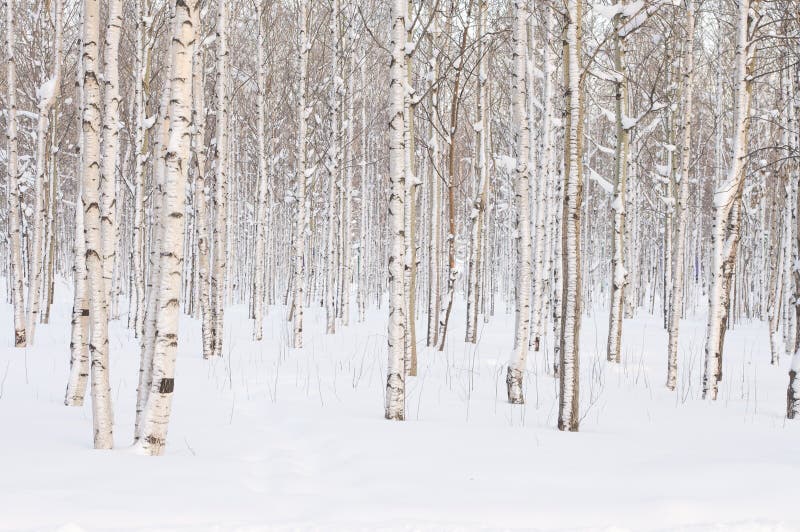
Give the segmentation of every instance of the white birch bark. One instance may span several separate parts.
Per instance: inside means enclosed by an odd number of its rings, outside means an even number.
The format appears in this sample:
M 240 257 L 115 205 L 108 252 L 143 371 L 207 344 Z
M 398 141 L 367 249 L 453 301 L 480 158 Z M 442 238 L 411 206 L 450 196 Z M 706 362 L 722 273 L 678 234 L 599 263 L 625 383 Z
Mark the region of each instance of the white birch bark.
M 582 165 L 583 105 L 580 56 L 581 52 L 583 0 L 567 0 L 567 23 L 565 35 L 564 67 L 566 108 L 564 192 L 562 226 L 562 266 L 563 284 L 559 373 L 560 384 L 558 430 L 578 431 L 579 426 L 579 338 L 581 314 L 581 243 Z
M 800 417 L 800 337 L 795 337 L 795 350 L 791 359 L 787 392 L 787 418 L 792 419 Z M 793 81 L 789 83 L 790 91 L 794 96 L 789 111 L 789 123 L 793 122 L 795 126 L 791 139 L 794 150 L 800 149 L 800 133 L 797 129 L 797 125 L 800 120 L 800 96 L 797 91 L 800 90 L 800 66 L 795 65 Z M 793 272 L 794 284 L 794 303 L 796 320 L 800 323 L 800 268 L 796 264 Z M 800 177 L 800 164 L 795 160 L 790 168 L 790 178 L 794 183 L 796 203 L 792 206 L 800 213 L 800 194 L 797 194 L 797 182 Z M 795 235 L 797 248 L 800 249 L 800 215 L 796 219 Z
M 628 71 L 626 63 L 627 43 L 622 30 L 629 18 L 624 15 L 627 0 L 620 0 L 621 12 L 614 18 L 614 61 L 617 79 L 615 86 L 616 142 L 614 174 L 614 194 L 611 206 L 613 222 L 611 239 L 612 245 L 611 257 L 612 272 L 609 319 L 609 329 L 607 345 L 607 361 L 619 363 L 621 359 L 621 348 L 623 313 L 623 307 L 625 299 L 625 288 L 628 283 L 628 272 L 625 266 L 626 248 L 626 197 L 630 148 L 630 132 L 625 122 L 630 116 L 627 75 Z
M 205 59 L 203 47 L 198 43 L 194 48 L 193 71 L 193 145 L 192 152 L 194 156 L 194 199 L 197 246 L 198 296 L 201 316 L 202 352 L 204 358 L 212 357 L 213 343 L 213 326 L 212 305 L 210 299 L 210 245 L 207 208 L 208 202 L 208 191 L 206 181 L 206 150 L 205 137 L 206 129 L 205 122 L 206 114 L 204 84 L 204 71 Z M 193 23 L 199 36 L 201 29 L 199 9 L 195 9 Z
M 48 206 L 45 202 L 45 175 L 47 171 L 47 149 L 49 124 L 49 115 L 59 95 L 61 79 L 63 47 L 63 0 L 54 0 L 51 11 L 54 32 L 53 57 L 53 76 L 40 87 L 39 92 L 36 146 L 36 172 L 34 184 L 35 193 L 33 241 L 30 252 L 30 273 L 27 303 L 27 344 L 34 345 L 36 326 L 39 319 L 44 268 L 44 247 L 46 239 L 47 226 L 45 222 Z
M 542 118 L 540 138 L 540 155 L 538 161 L 538 171 L 536 191 L 536 208 L 535 223 L 536 245 L 534 256 L 534 282 L 532 326 L 533 330 L 532 338 L 534 351 L 540 351 L 544 329 L 544 311 L 548 272 L 545 267 L 547 260 L 547 245 L 550 239 L 545 229 L 548 219 L 549 200 L 548 201 L 553 144 L 552 130 L 554 114 L 552 96 L 552 72 L 554 68 L 549 42 L 553 35 L 552 27 L 553 21 L 552 10 L 546 6 L 545 41 L 543 56 Z
M 216 34 L 217 56 L 215 92 L 216 101 L 215 166 L 215 192 L 214 201 L 215 213 L 213 266 L 211 278 L 212 316 L 213 323 L 212 356 L 222 356 L 224 329 L 224 312 L 226 293 L 228 226 L 228 151 L 229 117 L 228 66 L 228 15 L 229 3 L 225 0 L 218 0 L 217 5 L 217 21 Z
M 5 40 L 7 69 L 7 129 L 6 133 L 7 145 L 7 178 L 9 214 L 7 223 L 9 234 L 8 239 L 10 250 L 11 291 L 14 314 L 14 346 L 19 347 L 26 347 L 24 276 L 22 253 L 22 240 L 20 218 L 20 203 L 17 129 L 18 125 L 16 101 L 17 90 L 16 79 L 14 1 L 5 0 L 6 24 Z
M 513 404 L 521 404 L 525 402 L 522 387 L 529 343 L 531 310 L 530 304 L 532 272 L 531 267 L 531 254 L 529 172 L 529 122 L 526 111 L 527 106 L 526 93 L 527 20 L 529 15 L 523 0 L 515 0 L 512 44 L 513 50 L 513 66 L 512 121 L 514 131 L 516 151 L 515 198 L 517 212 L 516 227 L 517 252 L 516 279 L 516 311 L 514 349 L 508 368 L 506 380 L 508 401 Z
M 101 107 L 102 103 L 98 67 L 99 60 L 100 12 L 98 0 L 84 0 L 82 70 L 83 74 L 81 119 L 83 139 L 83 152 L 81 160 L 81 170 L 83 186 L 82 206 L 84 210 L 84 231 L 86 246 L 86 265 L 88 282 L 90 318 L 90 339 L 92 408 L 94 432 L 94 446 L 98 449 L 110 449 L 113 445 L 112 413 L 109 374 L 108 309 L 104 279 L 101 215 L 101 155 L 100 148 L 101 126 Z
M 103 106 L 104 110 L 102 136 L 102 163 L 100 181 L 101 192 L 100 201 L 101 230 L 103 267 L 103 280 L 107 306 L 111 303 L 115 260 L 116 260 L 116 171 L 119 155 L 120 94 L 119 93 L 119 75 L 118 60 L 122 21 L 122 0 L 107 0 L 108 20 L 105 32 L 103 75 Z
M 355 97 L 355 55 L 352 48 L 355 41 L 351 35 L 349 39 L 350 46 L 348 71 L 347 92 L 346 140 L 345 144 L 347 165 L 344 171 L 342 195 L 343 199 L 341 231 L 342 236 L 340 284 L 341 288 L 340 309 L 341 322 L 343 326 L 348 326 L 350 321 L 350 294 L 352 275 L 352 255 L 351 236 L 352 214 L 352 191 L 354 171 L 355 135 L 354 129 L 355 117 L 354 103 Z
M 150 54 L 152 47 L 150 36 L 150 0 L 136 0 L 135 8 L 136 16 L 136 55 L 134 87 L 135 121 L 135 151 L 134 186 L 133 229 L 132 258 L 133 282 L 134 293 L 131 297 L 135 310 L 133 321 L 134 332 L 138 338 L 143 338 L 146 303 L 145 268 L 145 167 L 148 155 L 146 113 L 146 102 L 148 93 Z
M 84 237 L 83 211 L 80 200 L 81 193 L 79 190 L 76 203 L 75 214 L 74 265 L 73 269 L 74 285 L 74 299 L 72 313 L 70 349 L 70 369 L 65 398 L 65 406 L 83 406 L 85 393 L 89 375 L 89 317 L 88 284 L 85 255 L 86 247 Z
M 266 239 L 267 181 L 268 177 L 267 170 L 265 130 L 266 124 L 266 94 L 267 70 L 265 53 L 267 44 L 263 16 L 263 3 L 257 2 L 256 17 L 258 28 L 257 51 L 257 83 L 258 87 L 257 96 L 257 112 L 258 172 L 256 230 L 255 263 L 253 291 L 253 304 L 254 324 L 253 335 L 255 340 L 262 340 L 263 331 L 264 283 L 264 274 Z
M 172 26 L 170 102 L 170 131 L 165 163 L 165 184 L 163 196 L 163 237 L 160 243 L 161 274 L 158 289 L 160 293 L 151 388 L 143 414 L 141 437 L 136 444 L 143 454 L 160 455 L 164 453 L 174 387 L 175 360 L 178 344 L 178 324 L 180 312 L 181 279 L 183 270 L 183 237 L 185 221 L 185 193 L 191 137 L 192 83 L 192 61 L 197 29 L 195 25 L 196 18 L 197 0 L 183 0 L 176 3 Z
M 337 204 L 340 173 L 340 160 L 339 147 L 341 131 L 339 126 L 341 75 L 339 66 L 340 48 L 339 21 L 340 11 L 340 0 L 333 0 L 332 4 L 329 28 L 331 46 L 330 83 L 328 98 L 330 136 L 326 161 L 325 165 L 328 177 L 328 194 L 326 220 L 327 231 L 326 246 L 326 262 L 325 266 L 326 278 L 325 289 L 326 333 L 331 334 L 335 333 L 336 311 L 336 298 L 337 290 L 336 275 L 338 268 L 338 219 Z
M 406 28 L 407 6 L 406 0 L 391 0 L 391 51 L 389 101 L 389 177 L 390 181 L 389 214 L 390 247 L 388 268 L 390 299 L 388 330 L 388 363 L 385 411 L 386 420 L 405 420 L 405 347 L 406 325 L 404 284 L 405 256 L 404 221 L 405 173 L 406 148 L 405 143 L 404 103 L 406 95 Z
M 674 250 L 670 312 L 668 323 L 668 355 L 667 388 L 674 391 L 677 381 L 678 344 L 680 325 L 683 309 L 685 257 L 685 242 L 688 223 L 689 181 L 689 174 L 691 162 L 691 149 L 693 110 L 694 68 L 694 49 L 695 11 L 694 0 L 687 0 L 685 29 L 686 37 L 681 92 L 683 100 L 681 134 L 682 138 L 681 155 L 676 211 L 676 228 Z
M 468 278 L 466 342 L 477 343 L 477 325 L 481 292 L 480 274 L 482 267 L 482 236 L 485 216 L 488 186 L 487 137 L 488 128 L 487 119 L 487 108 L 488 104 L 487 91 L 488 74 L 484 40 L 486 38 L 483 34 L 486 30 L 487 4 L 485 0 L 480 0 L 478 7 L 476 34 L 478 40 L 477 53 L 479 59 L 476 98 L 476 122 L 473 127 L 475 131 L 475 170 L 477 185 L 471 213 L 470 256 Z
M 292 304 L 291 309 L 292 331 L 292 347 L 303 348 L 303 313 L 305 281 L 305 253 L 308 218 L 306 206 L 306 195 L 307 165 L 306 154 L 307 132 L 307 121 L 310 111 L 306 107 L 308 57 L 311 44 L 308 35 L 308 0 L 299 0 L 299 12 L 298 23 L 299 29 L 298 52 L 298 85 L 297 104 L 298 136 L 295 163 L 295 186 L 294 197 L 295 205 L 294 228 L 292 238 Z
M 730 288 L 740 235 L 741 196 L 745 179 L 745 169 L 752 89 L 752 73 L 755 42 L 750 40 L 753 24 L 752 13 L 758 6 L 758 0 L 740 0 L 736 28 L 735 71 L 734 86 L 735 90 L 733 132 L 730 165 L 726 178 L 717 185 L 714 195 L 714 223 L 711 237 L 712 249 L 711 282 L 709 294 L 709 311 L 706 338 L 703 384 L 703 398 L 717 399 L 718 385 L 722 378 L 722 352 L 730 305 Z

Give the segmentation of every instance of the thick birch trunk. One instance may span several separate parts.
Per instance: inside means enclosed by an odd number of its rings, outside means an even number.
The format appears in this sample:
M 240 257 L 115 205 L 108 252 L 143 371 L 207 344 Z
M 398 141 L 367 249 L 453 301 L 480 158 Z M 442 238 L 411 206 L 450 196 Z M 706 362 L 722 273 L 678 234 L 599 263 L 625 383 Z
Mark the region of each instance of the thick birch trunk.
M 389 98 L 389 170 L 390 186 L 389 211 L 390 248 L 388 273 L 389 277 L 390 304 L 388 328 L 388 363 L 385 411 L 386 420 L 405 420 L 405 347 L 406 325 L 404 282 L 405 259 L 404 214 L 406 148 L 405 143 L 404 102 L 406 95 L 406 29 L 407 7 L 406 0 L 392 0 L 390 13 L 392 26 L 391 35 L 391 56 Z
M 109 375 L 108 308 L 103 274 L 104 270 L 101 210 L 101 158 L 100 147 L 101 125 L 101 107 L 102 103 L 98 67 L 100 27 L 100 12 L 98 0 L 84 0 L 82 71 L 82 117 L 83 151 L 81 159 L 81 169 L 83 188 L 82 206 L 84 210 L 84 227 L 90 315 L 90 339 L 92 408 L 94 432 L 94 446 L 98 449 L 109 449 L 113 446 L 112 413 Z
M 170 133 L 166 156 L 164 197 L 157 199 L 163 202 L 163 237 L 160 243 L 161 274 L 158 289 L 160 293 L 151 387 L 143 414 L 141 434 L 136 446 L 146 455 L 160 455 L 164 453 L 174 385 L 175 360 L 178 344 L 178 324 L 180 312 L 180 296 L 183 267 L 183 237 L 185 221 L 185 193 L 191 137 L 192 81 L 192 60 L 197 30 L 196 19 L 197 0 L 185 0 L 177 2 L 173 18 L 172 41 L 170 59 L 172 79 L 170 85 Z
M 516 150 L 515 197 L 517 214 L 516 227 L 517 250 L 516 310 L 514 352 L 509 363 L 506 380 L 508 401 L 513 404 L 523 404 L 524 400 L 522 387 L 529 343 L 531 310 L 530 306 L 531 268 L 531 253 L 529 175 L 529 121 L 527 117 L 526 86 L 527 26 L 528 12 L 522 0 L 514 0 L 513 51 L 514 81 L 512 100 L 512 121 L 514 128 Z

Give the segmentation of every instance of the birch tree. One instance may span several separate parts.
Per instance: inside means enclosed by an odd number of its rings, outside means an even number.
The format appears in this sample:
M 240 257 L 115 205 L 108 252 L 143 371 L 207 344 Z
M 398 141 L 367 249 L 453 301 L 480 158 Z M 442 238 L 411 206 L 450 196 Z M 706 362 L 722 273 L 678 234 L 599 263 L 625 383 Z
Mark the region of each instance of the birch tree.
M 682 107 L 681 142 L 681 156 L 676 211 L 676 225 L 674 255 L 672 269 L 673 273 L 669 320 L 668 321 L 668 355 L 667 388 L 674 391 L 677 381 L 678 344 L 680 320 L 683 312 L 683 293 L 685 262 L 685 244 L 688 222 L 689 192 L 689 175 L 691 164 L 691 152 L 693 109 L 695 6 L 694 0 L 686 0 L 686 18 L 685 27 L 686 39 L 684 43 L 686 51 L 683 58 L 683 70 L 681 83 Z
M 515 0 L 512 44 L 513 48 L 514 81 L 512 105 L 512 118 L 516 147 L 515 198 L 517 213 L 516 229 L 517 251 L 517 267 L 514 353 L 508 367 L 506 382 L 509 402 L 513 404 L 524 404 L 522 385 L 526 364 L 530 330 L 530 319 L 531 253 L 529 171 L 528 167 L 530 129 L 526 110 L 527 106 L 526 90 L 527 20 L 529 14 L 523 0 Z
M 100 10 L 98 0 L 83 0 L 82 100 L 81 119 L 83 141 L 81 159 L 81 170 L 83 185 L 82 203 L 84 224 L 86 267 L 87 272 L 90 318 L 90 340 L 92 407 L 94 431 L 94 444 L 96 449 L 110 449 L 113 445 L 111 396 L 109 374 L 108 308 L 103 274 L 104 270 L 101 210 L 101 156 L 100 147 L 101 125 L 101 108 L 102 104 L 99 71 Z
M 310 110 L 306 110 L 308 55 L 311 45 L 308 35 L 308 0 L 299 0 L 298 27 L 299 34 L 298 43 L 298 74 L 297 117 L 298 125 L 295 167 L 294 200 L 295 207 L 294 226 L 292 234 L 292 301 L 290 318 L 292 322 L 292 347 L 301 348 L 303 344 L 303 315 L 305 272 L 305 253 L 307 224 L 306 195 L 307 163 L 306 159 L 307 121 Z
M 197 0 L 183 0 L 176 3 L 172 24 L 172 36 L 170 56 L 171 73 L 170 92 L 170 131 L 165 164 L 165 185 L 163 195 L 159 200 L 163 202 L 163 237 L 160 243 L 161 273 L 158 289 L 160 293 L 157 323 L 157 331 L 152 372 L 152 381 L 143 415 L 141 437 L 137 442 L 137 449 L 147 455 L 159 455 L 164 454 L 174 386 L 175 362 L 178 343 L 178 322 L 180 311 L 180 292 L 183 267 L 183 236 L 185 221 L 185 194 L 191 138 L 192 96 L 192 61 L 197 31 Z
M 564 187 L 562 226 L 562 261 L 563 283 L 559 371 L 559 409 L 558 426 L 559 430 L 577 431 L 579 427 L 579 338 L 581 315 L 581 226 L 583 173 L 582 169 L 583 127 L 583 90 L 581 61 L 583 0 L 567 0 L 567 16 L 564 45 L 565 124 Z
M 14 1 L 5 0 L 6 24 L 5 40 L 7 71 L 7 129 L 6 134 L 8 159 L 7 163 L 8 211 L 8 239 L 10 250 L 12 300 L 14 311 L 14 346 L 19 347 L 26 347 L 26 336 L 24 290 L 24 276 L 22 256 L 22 240 L 20 218 L 20 207 L 18 151 L 16 94 L 17 96 L 16 79 Z
M 391 420 L 405 420 L 405 346 L 406 324 L 404 287 L 405 253 L 404 221 L 405 173 L 406 148 L 405 143 L 404 102 L 406 95 L 406 29 L 407 5 L 405 0 L 392 0 L 390 14 L 391 21 L 389 107 L 389 174 L 390 182 L 389 213 L 390 249 L 388 273 L 390 293 L 388 331 L 388 364 L 385 411 L 385 418 Z
M 53 67 L 52 76 L 38 88 L 38 110 L 36 144 L 35 202 L 34 211 L 35 218 L 33 230 L 34 235 L 30 253 L 30 273 L 27 303 L 27 343 L 33 344 L 37 322 L 39 318 L 42 286 L 44 281 L 44 247 L 47 228 L 46 223 L 47 205 L 45 201 L 45 181 L 47 170 L 47 148 L 50 123 L 49 117 L 60 91 L 63 55 L 63 0 L 53 0 L 51 15 L 54 33 L 53 46 Z
M 120 106 L 118 58 L 122 24 L 122 0 L 109 0 L 107 4 L 108 10 L 107 14 L 108 20 L 105 33 L 105 41 L 103 51 L 103 107 L 104 111 L 102 131 L 102 163 L 100 179 L 100 207 L 104 289 L 107 305 L 111 305 L 113 279 L 116 256 L 116 171 L 119 155 Z
M 753 79 L 754 56 L 756 43 L 753 39 L 754 17 L 758 8 L 759 0 L 739 0 L 736 22 L 736 38 L 734 62 L 734 114 L 730 161 L 727 176 L 716 187 L 713 198 L 714 218 L 711 237 L 712 255 L 708 321 L 706 339 L 703 381 L 703 398 L 717 399 L 718 385 L 722 378 L 722 353 L 730 306 L 731 281 L 739 244 L 741 227 L 741 203 L 744 184 Z
M 226 289 L 227 261 L 228 187 L 228 142 L 229 124 L 228 120 L 229 106 L 228 77 L 228 1 L 218 0 L 217 6 L 216 47 L 217 45 L 215 93 L 216 106 L 216 128 L 214 148 L 215 171 L 214 222 L 214 242 L 213 267 L 211 277 L 212 317 L 213 323 L 212 356 L 222 356 L 222 350 L 224 331 L 224 312 Z

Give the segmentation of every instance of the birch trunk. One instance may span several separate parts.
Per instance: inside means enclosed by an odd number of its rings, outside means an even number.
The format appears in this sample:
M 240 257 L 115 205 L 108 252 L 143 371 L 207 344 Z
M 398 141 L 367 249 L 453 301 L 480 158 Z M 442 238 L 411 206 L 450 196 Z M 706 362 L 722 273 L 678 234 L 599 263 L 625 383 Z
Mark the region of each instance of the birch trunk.
M 108 21 L 105 33 L 103 75 L 103 105 L 104 111 L 102 135 L 102 163 L 100 181 L 100 207 L 104 289 L 107 305 L 111 305 L 114 268 L 116 257 L 116 171 L 119 154 L 120 103 L 118 57 L 122 20 L 122 0 L 109 0 L 107 4 L 108 10 Z
M 136 29 L 135 100 L 135 151 L 133 227 L 132 262 L 134 292 L 132 304 L 135 304 L 135 313 L 133 322 L 134 332 L 138 338 L 143 338 L 146 303 L 145 268 L 145 181 L 146 177 L 145 170 L 148 154 L 146 104 L 149 91 L 149 72 L 151 44 L 150 35 L 150 0 L 136 0 L 135 8 L 137 20 Z
M 581 214 L 583 174 L 582 170 L 583 102 L 581 72 L 581 61 L 583 0 L 569 0 L 568 5 L 564 57 L 565 97 L 566 112 L 564 192 L 562 226 L 562 263 L 563 287 L 560 346 L 559 383 L 560 392 L 558 426 L 559 430 L 579 431 L 579 338 L 581 314 Z
M 212 316 L 213 323 L 212 356 L 222 356 L 224 329 L 224 313 L 226 290 L 228 230 L 227 204 L 228 200 L 228 137 L 229 131 L 228 114 L 229 110 L 228 75 L 228 12 L 229 6 L 227 0 L 218 0 L 217 5 L 217 21 L 216 34 L 217 56 L 215 92 L 216 98 L 215 168 L 215 192 L 214 203 L 215 213 L 213 266 L 211 278 Z
M 514 352 L 508 366 L 506 381 L 508 401 L 513 404 L 524 404 L 524 399 L 522 387 L 529 343 L 531 310 L 530 305 L 530 290 L 532 277 L 531 264 L 531 253 L 529 175 L 529 122 L 526 111 L 527 106 L 526 93 L 527 19 L 529 15 L 523 0 L 514 0 L 513 52 L 514 80 L 512 99 L 512 121 L 514 128 L 516 150 L 515 197 L 517 214 L 516 227 L 517 251 L 516 310 Z
M 104 270 L 101 210 L 101 158 L 100 147 L 101 125 L 101 107 L 102 103 L 98 67 L 100 28 L 99 0 L 83 0 L 82 103 L 81 119 L 83 139 L 81 165 L 84 219 L 85 250 L 90 314 L 90 339 L 92 407 L 94 432 L 94 446 L 98 449 L 109 449 L 113 446 L 112 413 L 109 374 L 108 309 L 103 274 Z
M 390 184 L 389 213 L 390 247 L 388 274 L 389 280 L 390 302 L 388 328 L 388 363 L 385 411 L 386 420 L 405 420 L 405 347 L 406 323 L 404 286 L 405 254 L 404 220 L 405 174 L 405 161 L 406 157 L 404 107 L 406 95 L 406 29 L 407 7 L 406 0 L 392 0 L 390 14 L 392 27 L 389 99 L 389 174 Z
M 170 59 L 172 79 L 170 85 L 170 122 L 171 126 L 165 161 L 165 184 L 163 196 L 163 237 L 160 243 L 161 274 L 158 289 L 160 293 L 151 388 L 143 414 L 141 433 L 137 446 L 145 455 L 160 455 L 164 453 L 174 385 L 175 360 L 178 344 L 178 324 L 180 312 L 180 295 L 183 266 L 183 237 L 185 221 L 185 193 L 191 137 L 192 81 L 192 60 L 197 30 L 196 19 L 197 0 L 183 0 L 177 3 L 173 17 L 172 40 Z
M 22 254 L 22 241 L 20 217 L 20 203 L 19 180 L 16 93 L 17 95 L 16 79 L 14 1 L 5 0 L 6 16 L 6 30 L 5 35 L 7 70 L 7 130 L 6 134 L 7 144 L 7 192 L 9 201 L 8 228 L 9 233 L 8 240 L 10 248 L 11 291 L 14 314 L 14 346 L 19 347 L 26 347 L 26 335 L 24 291 L 24 274 Z
M 339 25 L 340 5 L 339 0 L 333 0 L 332 4 L 329 31 L 331 42 L 330 87 L 328 97 L 328 102 L 330 137 L 327 156 L 326 167 L 328 178 L 327 220 L 326 259 L 325 269 L 326 273 L 325 299 L 326 319 L 326 334 L 331 334 L 335 333 L 336 313 L 336 280 L 338 249 L 337 201 L 340 175 L 340 157 L 339 153 L 340 131 L 339 123 L 340 107 L 340 89 L 341 81 L 339 65 L 340 47 Z
M 695 11 L 694 0 L 687 0 L 686 9 L 686 33 L 684 61 L 681 92 L 683 98 L 681 134 L 681 156 L 676 211 L 676 219 L 677 225 L 675 234 L 672 283 L 670 310 L 670 316 L 668 322 L 668 366 L 666 387 L 674 391 L 677 381 L 678 345 L 680 324 L 683 308 L 685 257 L 685 242 L 688 223 L 689 183 L 689 173 L 691 161 L 691 142 L 693 111 L 694 67 L 694 49 Z
M 800 417 L 800 334 L 795 340 L 795 350 L 792 357 L 789 375 L 789 382 L 787 390 L 787 418 L 792 419 Z M 793 88 L 794 99 L 789 112 L 790 121 L 794 122 L 795 126 L 792 142 L 794 150 L 800 149 L 800 133 L 797 129 L 797 125 L 800 120 L 800 99 L 797 92 L 800 88 L 800 66 L 795 65 L 793 83 L 788 84 Z M 793 276 L 795 285 L 794 290 L 795 313 L 798 323 L 800 323 L 800 268 L 795 266 Z M 800 180 L 800 164 L 795 160 L 790 167 L 790 178 L 795 182 L 795 209 L 800 213 L 800 194 L 796 194 L 798 178 Z M 800 216 L 797 216 L 798 224 L 795 230 L 796 244 L 800 250 Z
M 718 184 L 714 194 L 714 222 L 711 238 L 712 249 L 711 286 L 709 293 L 709 313 L 706 339 L 703 384 L 703 398 L 717 399 L 718 385 L 722 378 L 722 363 L 723 343 L 730 307 L 730 288 L 740 235 L 740 222 L 741 200 L 745 176 L 752 84 L 753 59 L 755 50 L 755 42 L 750 40 L 754 22 L 750 11 L 758 8 L 758 0 L 740 0 L 736 28 L 734 126 L 730 164 L 726 178 Z
M 628 93 L 626 55 L 627 41 L 620 30 L 628 22 L 628 17 L 623 14 L 626 1 L 621 0 L 620 6 L 623 11 L 614 18 L 614 61 L 617 79 L 615 87 L 616 139 L 614 178 L 614 194 L 611 206 L 613 222 L 612 237 L 612 274 L 608 340 L 607 345 L 607 361 L 619 363 L 621 359 L 621 347 L 623 312 L 625 288 L 628 283 L 628 272 L 625 266 L 626 248 L 625 238 L 626 234 L 626 196 L 630 147 L 630 132 L 626 122 L 630 114 Z
M 255 340 L 261 340 L 263 335 L 264 284 L 265 280 L 264 274 L 266 239 L 267 179 L 266 142 L 265 138 L 266 116 L 266 90 L 267 76 L 265 51 L 267 46 L 263 16 L 263 3 L 257 3 L 256 18 L 258 26 L 257 57 L 258 76 L 257 109 L 258 173 L 257 196 L 255 262 L 253 293 L 254 326 L 253 335 Z
M 46 218 L 48 206 L 45 201 L 45 179 L 47 171 L 47 151 L 49 123 L 49 117 L 60 91 L 63 48 L 63 0 L 53 0 L 52 13 L 54 32 L 53 76 L 40 87 L 39 94 L 36 145 L 36 173 L 34 185 L 35 195 L 33 241 L 30 252 L 30 273 L 27 304 L 27 343 L 33 346 L 36 327 L 39 318 L 45 262 L 43 254 L 47 230 Z M 54 190 L 50 190 L 50 195 L 54 194 Z
M 298 136 L 295 166 L 295 206 L 294 227 L 292 239 L 292 299 L 291 316 L 293 333 L 291 345 L 295 348 L 303 348 L 303 316 L 305 273 L 305 253 L 307 225 L 306 198 L 307 163 L 306 159 L 307 121 L 310 110 L 306 109 L 308 55 L 311 46 L 308 36 L 308 0 L 299 0 L 299 34 L 298 67 L 299 72 L 297 104 Z
M 194 198 L 197 250 L 198 288 L 202 328 L 202 356 L 207 359 L 212 356 L 213 344 L 213 324 L 212 305 L 210 299 L 210 245 L 207 208 L 208 200 L 208 191 L 206 181 L 206 160 L 205 125 L 206 113 L 204 83 L 204 70 L 205 60 L 203 47 L 199 43 L 194 46 L 193 83 L 193 150 L 195 171 L 194 178 Z M 195 18 L 193 23 L 199 36 L 201 25 L 199 18 L 199 9 L 194 10 Z
M 482 236 L 485 215 L 488 185 L 487 142 L 487 132 L 488 128 L 486 110 L 488 102 L 487 93 L 488 75 L 483 33 L 486 29 L 487 4 L 485 0 L 479 0 L 476 35 L 479 40 L 477 54 L 479 58 L 476 99 L 476 122 L 473 127 L 475 131 L 475 173 L 477 180 L 477 186 L 470 216 L 471 220 L 470 253 L 468 280 L 466 336 L 465 341 L 469 343 L 477 343 L 477 325 L 481 293 L 479 275 L 482 268 Z

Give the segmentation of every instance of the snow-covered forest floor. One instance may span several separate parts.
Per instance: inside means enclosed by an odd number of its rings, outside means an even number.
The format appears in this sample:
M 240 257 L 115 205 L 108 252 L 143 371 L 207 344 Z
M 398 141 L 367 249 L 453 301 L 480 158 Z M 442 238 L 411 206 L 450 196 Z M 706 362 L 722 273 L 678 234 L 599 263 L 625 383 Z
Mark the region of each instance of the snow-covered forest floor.
M 386 308 L 371 311 L 367 320 L 324 336 L 324 311 L 308 309 L 304 350 L 289 350 L 284 308 L 270 308 L 263 342 L 253 343 L 245 304 L 227 310 L 224 358 L 202 360 L 199 322 L 182 318 L 173 413 L 165 458 L 140 457 L 130 451 L 139 360 L 138 343 L 120 321 L 111 323 L 111 372 L 115 417 L 115 451 L 93 451 L 90 397 L 82 409 L 62 406 L 68 370 L 71 299 L 64 284 L 50 325 L 40 327 L 35 348 L 13 349 L 11 335 L 4 335 L 0 351 L 0 520 L 1 530 L 55 530 L 66 532 L 105 530 L 423 530 L 799 530 L 797 482 L 800 477 L 800 423 L 785 423 L 787 368 L 770 366 L 766 327 L 760 323 L 740 323 L 727 336 L 721 397 L 715 404 L 699 400 L 705 316 L 688 319 L 682 330 L 678 391 L 666 391 L 666 335 L 658 318 L 641 317 L 625 322 L 623 364 L 613 368 L 604 361 L 607 314 L 600 310 L 584 318 L 581 343 L 582 432 L 564 434 L 555 430 L 557 382 L 544 370 L 551 362 L 531 352 L 524 408 L 505 402 L 505 369 L 513 337 L 513 314 L 501 314 L 481 326 L 479 343 L 474 349 L 463 342 L 464 307 L 456 307 L 448 350 L 442 353 L 419 347 L 420 376 L 409 379 L 406 423 L 383 420 L 386 355 Z M 0 323 L 11 324 L 10 305 L 0 305 Z

